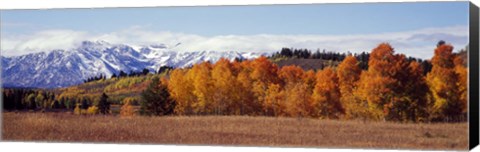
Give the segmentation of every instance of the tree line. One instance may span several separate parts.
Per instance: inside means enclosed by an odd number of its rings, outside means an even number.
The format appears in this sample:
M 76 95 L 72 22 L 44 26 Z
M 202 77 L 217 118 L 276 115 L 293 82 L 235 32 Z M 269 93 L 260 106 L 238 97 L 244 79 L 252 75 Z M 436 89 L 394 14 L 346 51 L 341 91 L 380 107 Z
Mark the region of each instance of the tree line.
M 129 71 L 131 72 L 127 74 L 125 71 L 121 70 L 119 71 L 118 75 L 115 73 L 112 74 L 110 78 L 118 78 L 127 77 L 142 76 L 146 75 L 150 73 L 150 70 L 146 68 L 142 69 L 144 70 L 138 71 Z M 100 76 L 95 76 L 88 78 L 83 81 L 85 83 L 101 80 L 107 80 L 106 75 L 100 74 Z M 161 66 L 158 71 L 156 71 L 157 74 L 161 73 L 174 69 L 174 67 L 168 66 Z
M 283 58 L 288 58 L 311 59 L 318 59 L 330 61 L 342 61 L 348 56 L 352 56 L 356 58 L 358 62 L 358 66 L 363 70 L 367 70 L 368 68 L 368 63 L 370 55 L 371 54 L 366 52 L 356 53 L 344 53 L 328 51 L 325 50 L 321 51 L 318 48 L 316 52 L 312 53 L 312 51 L 307 49 L 289 48 L 283 48 L 279 51 L 274 53 L 269 57 L 270 59 Z M 432 66 L 430 62 L 429 61 L 418 58 L 412 57 L 408 57 L 407 60 L 412 61 L 416 61 L 420 63 L 425 75 L 430 71 L 431 71 Z M 442 41 L 438 43 L 444 43 L 446 42 Z
M 106 99 L 109 97 L 103 94 L 101 96 L 93 98 L 82 97 L 76 98 L 62 97 L 60 98 L 56 97 L 55 93 L 51 91 L 35 89 L 21 88 L 13 88 L 11 89 L 4 89 L 3 92 L 3 106 L 2 104 L 4 110 L 18 110 L 47 111 L 73 111 L 79 114 L 86 114 L 88 109 L 90 109 L 89 114 L 94 114 L 101 113 L 105 114 L 108 113 L 110 104 Z
M 297 66 L 287 66 L 279 67 L 268 58 L 263 56 L 256 59 L 240 61 L 236 60 L 232 61 L 223 58 L 215 63 L 205 62 L 196 64 L 191 67 L 174 69 L 162 68 L 170 73 L 161 79 L 157 77 L 151 80 L 147 89 L 143 91 L 140 98 L 125 98 L 121 110 L 121 115 L 130 116 L 135 114 L 131 103 L 140 103 L 140 115 L 242 115 L 265 116 L 304 117 L 327 119 L 362 119 L 396 121 L 458 121 L 465 120 L 467 107 L 467 68 L 461 55 L 454 53 L 451 44 L 439 43 L 434 51 L 434 55 L 429 62 L 430 70 L 426 72 L 422 60 L 407 57 L 402 54 L 395 53 L 394 49 L 387 43 L 382 43 L 371 51 L 368 55 L 368 69 L 363 69 L 357 56 L 347 55 L 337 67 L 327 67 L 323 69 L 306 71 Z M 44 91 L 15 89 L 4 91 L 4 109 L 31 109 L 60 107 L 67 109 L 74 109 L 75 113 L 94 111 L 94 113 L 108 113 L 109 106 L 108 97 L 104 92 L 101 96 L 90 98 L 55 98 L 54 94 Z
M 173 70 L 167 82 L 168 92 L 176 103 L 174 113 L 180 115 L 252 115 L 302 117 L 309 117 L 329 119 L 365 119 L 395 121 L 456 121 L 465 120 L 466 114 L 466 68 L 463 64 L 463 59 L 453 53 L 453 46 L 446 44 L 439 44 L 431 61 L 431 72 L 425 72 L 421 62 L 415 59 L 409 58 L 402 54 L 396 54 L 390 44 L 384 43 L 373 49 L 369 55 L 368 70 L 360 69 L 358 59 L 351 55 L 347 56 L 338 67 L 329 67 L 316 71 L 305 71 L 297 66 L 285 66 L 280 68 L 265 57 L 240 62 L 221 59 L 214 64 L 207 62 L 199 63 L 188 69 L 177 69 Z
M 278 52 L 273 53 L 271 57 L 273 58 L 278 57 L 287 57 L 291 58 L 292 57 L 296 58 L 311 59 L 319 59 L 337 61 L 342 61 L 347 55 L 346 53 L 342 53 L 329 51 L 327 52 L 326 50 L 320 51 L 319 48 L 316 52 L 312 53 L 313 52 L 307 49 L 289 48 L 283 48 Z
M 20 88 L 12 89 L 4 88 L 2 92 L 3 102 L 3 109 L 8 110 L 18 110 L 29 109 L 34 110 L 42 108 L 48 109 L 52 109 L 58 106 L 58 101 L 55 100 L 55 94 L 51 92 L 25 88 Z

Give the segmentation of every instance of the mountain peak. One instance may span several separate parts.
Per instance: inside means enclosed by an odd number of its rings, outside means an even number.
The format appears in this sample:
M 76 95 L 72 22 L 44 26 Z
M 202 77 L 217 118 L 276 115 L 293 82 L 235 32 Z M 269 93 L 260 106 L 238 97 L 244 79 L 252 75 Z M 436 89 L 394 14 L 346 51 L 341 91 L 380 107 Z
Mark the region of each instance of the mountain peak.
M 81 43 L 81 47 L 98 47 L 100 46 L 107 47 L 112 45 L 108 42 L 103 40 L 90 41 L 86 40 L 87 41 L 82 41 Z
M 197 63 L 206 61 L 215 62 L 222 58 L 226 58 L 232 60 L 236 58 L 246 59 L 250 59 L 258 57 L 265 54 L 252 52 L 246 53 L 241 53 L 234 51 L 220 51 L 210 50 L 206 51 L 186 52 L 169 51 L 167 46 L 163 44 L 147 45 L 143 47 L 139 47 L 121 44 L 114 44 L 101 40 L 95 41 L 82 41 L 80 46 L 67 51 L 59 50 L 50 51 L 49 53 L 34 53 L 22 56 L 2 57 L 2 78 L 5 86 L 29 87 L 49 88 L 58 87 L 63 87 L 82 83 L 84 79 L 102 74 L 108 76 L 114 74 L 118 74 L 120 70 L 125 71 L 139 71 L 146 68 L 151 71 L 155 71 L 162 66 L 183 67 L 187 67 Z
M 168 47 L 164 44 L 151 44 L 153 45 L 149 45 L 149 47 L 159 49 L 165 49 Z

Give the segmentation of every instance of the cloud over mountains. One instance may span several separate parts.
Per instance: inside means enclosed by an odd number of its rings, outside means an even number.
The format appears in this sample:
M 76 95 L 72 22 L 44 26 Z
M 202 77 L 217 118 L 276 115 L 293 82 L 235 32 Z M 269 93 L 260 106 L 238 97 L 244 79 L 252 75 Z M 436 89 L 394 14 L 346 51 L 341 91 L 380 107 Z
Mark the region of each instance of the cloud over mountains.
M 60 49 L 67 50 L 74 48 L 79 45 L 83 41 L 87 40 L 92 41 L 103 40 L 114 43 L 119 43 L 140 46 L 154 44 L 165 44 L 170 50 L 177 51 L 198 51 L 213 50 L 217 51 L 268 52 L 277 51 L 283 47 L 306 48 L 314 50 L 319 49 L 325 49 L 329 51 L 348 52 L 356 52 L 369 51 L 381 42 L 388 42 L 395 48 L 397 52 L 407 54 L 405 55 L 429 59 L 433 54 L 433 50 L 436 44 L 440 40 L 444 40 L 454 45 L 457 51 L 466 46 L 468 42 L 468 26 L 452 26 L 450 27 L 438 27 L 399 32 L 356 35 L 277 35 L 267 34 L 245 35 L 228 35 L 206 36 L 186 33 L 182 33 L 163 31 L 151 31 L 138 27 L 133 27 L 115 32 L 105 33 L 95 33 L 83 31 L 78 31 L 65 29 L 41 31 L 27 35 L 2 36 L 1 43 L 2 56 L 14 56 Z

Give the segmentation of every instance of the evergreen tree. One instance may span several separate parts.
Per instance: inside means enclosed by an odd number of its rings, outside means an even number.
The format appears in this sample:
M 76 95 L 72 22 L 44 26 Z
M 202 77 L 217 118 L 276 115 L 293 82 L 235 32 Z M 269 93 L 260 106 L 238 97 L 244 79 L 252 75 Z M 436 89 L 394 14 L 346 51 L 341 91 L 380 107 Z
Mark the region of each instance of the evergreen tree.
M 89 105 L 90 106 L 86 98 L 83 98 L 82 102 L 80 106 L 81 109 L 88 109 Z
M 150 71 L 148 69 L 144 68 L 142 71 L 143 76 L 144 75 L 147 75 Z
M 98 107 L 99 111 L 101 114 L 105 114 L 109 113 L 110 109 L 110 104 L 107 99 L 108 99 L 108 97 L 105 93 L 101 93 L 103 94 L 99 97 L 101 98 L 97 98 L 94 105 L 97 107 Z
M 53 109 L 59 109 L 60 108 L 60 104 L 59 101 L 55 100 L 51 103 L 50 108 Z
M 173 68 L 174 67 L 166 66 L 161 66 L 158 71 L 159 74 L 165 72 L 169 70 L 172 70 Z
M 4 90 L 2 91 L 3 97 L 2 95 L 3 99 L 3 109 L 6 110 L 12 110 L 14 106 L 14 103 L 8 90 Z
M 12 98 L 13 102 L 14 105 L 13 109 L 20 110 L 24 109 L 25 105 L 24 107 L 25 104 L 22 102 L 26 96 L 23 89 L 14 89 L 13 92 L 13 94 L 11 98 Z
M 127 72 L 126 74 L 125 72 L 121 70 L 119 76 L 120 77 L 126 77 L 127 76 Z
M 156 77 L 154 77 L 149 85 L 146 90 L 141 93 L 142 101 L 141 99 L 140 106 L 141 106 L 140 113 L 143 115 L 152 115 L 159 116 L 172 114 L 176 104 L 174 100 L 170 98 L 170 95 L 167 89 L 167 85 L 160 83 L 159 79 Z

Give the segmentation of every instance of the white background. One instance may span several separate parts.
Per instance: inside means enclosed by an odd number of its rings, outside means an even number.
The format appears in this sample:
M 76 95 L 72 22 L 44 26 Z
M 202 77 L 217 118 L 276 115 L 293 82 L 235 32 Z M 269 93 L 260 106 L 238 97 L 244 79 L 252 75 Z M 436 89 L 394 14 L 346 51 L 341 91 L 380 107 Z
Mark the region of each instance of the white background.
M 164 0 L 160 1 L 150 0 L 0 0 L 0 9 L 35 9 L 58 8 L 84 8 L 121 7 L 131 7 L 154 6 L 194 6 L 217 5 L 236 5 L 259 4 L 298 4 L 321 3 L 326 3 L 377 2 L 396 2 L 427 1 L 429 0 L 232 0 L 228 1 L 216 0 Z M 232 147 L 210 146 L 186 146 L 164 145 L 142 145 L 112 144 L 58 143 L 9 142 L 0 142 L 0 151 L 47 151 L 51 152 L 58 151 L 66 152 L 115 151 L 125 152 L 156 151 L 220 151 L 245 152 L 243 151 L 254 152 L 258 151 L 265 152 L 279 152 L 292 151 L 299 152 L 322 151 L 378 151 L 412 151 L 410 150 L 388 150 L 334 149 L 302 148 L 280 148 L 258 147 Z M 471 0 L 479 6 L 479 0 Z M 480 151 L 479 146 L 473 151 Z M 434 0 L 437 1 L 447 1 L 445 0 Z

